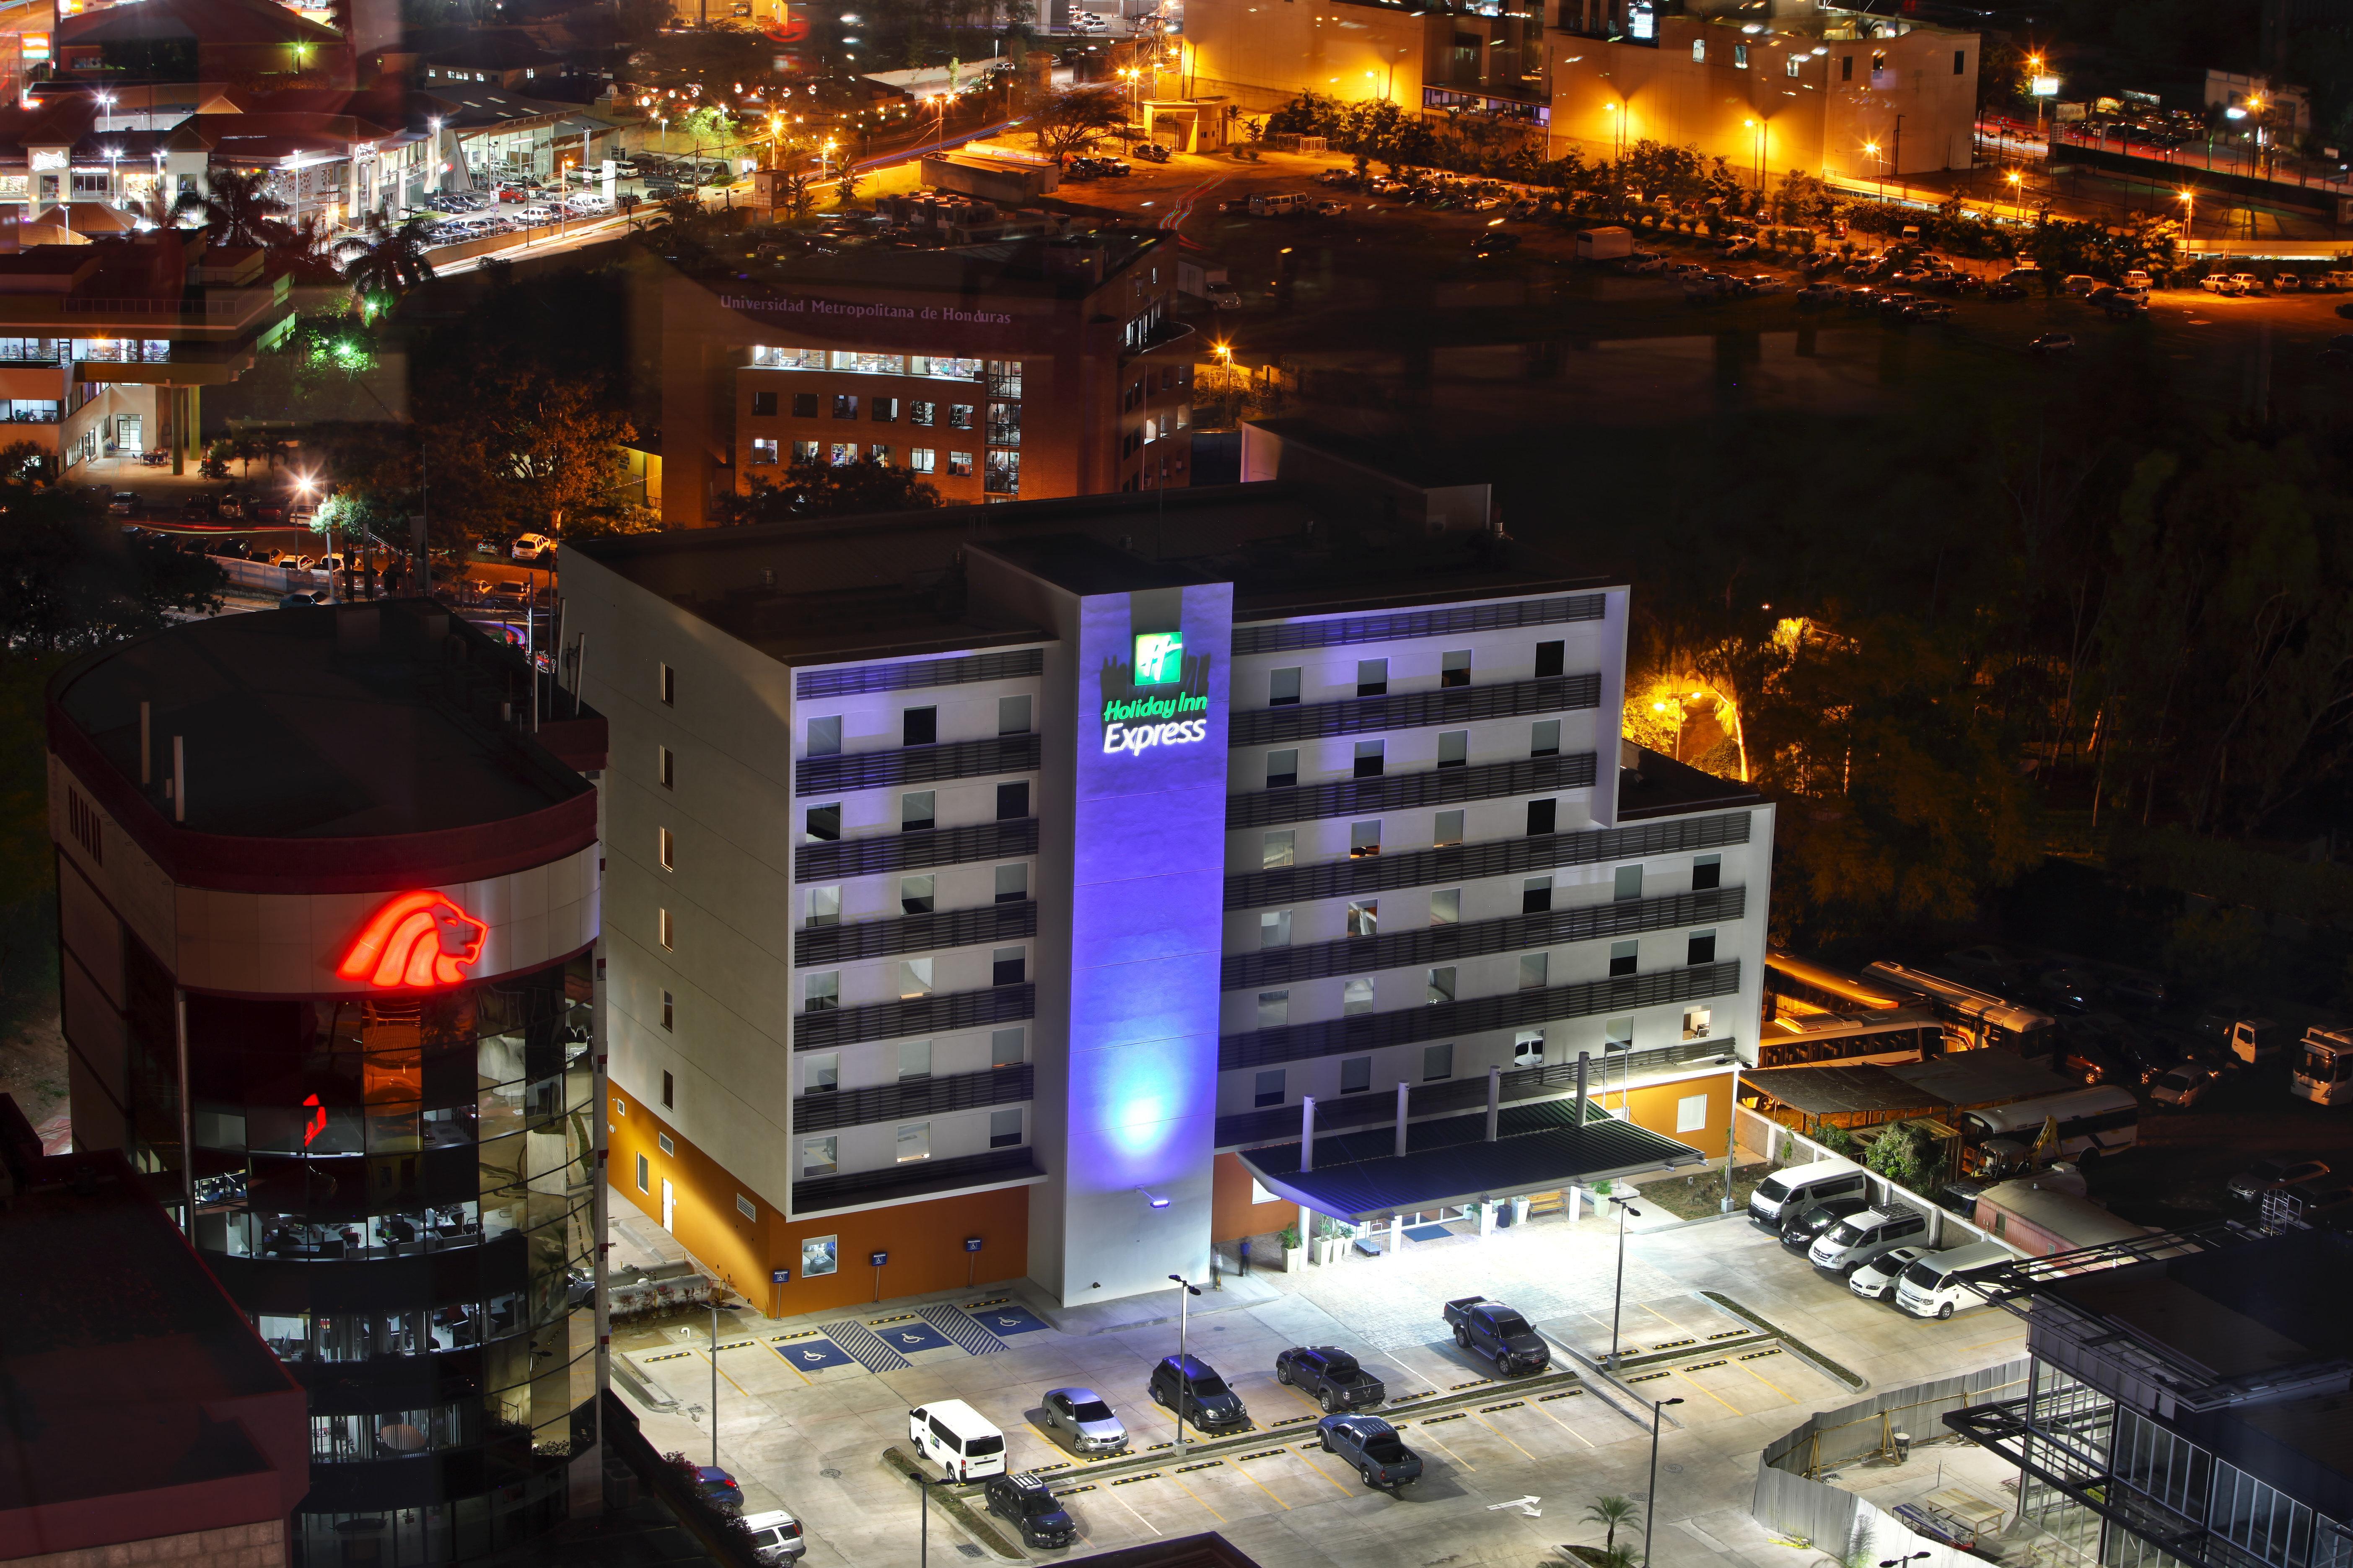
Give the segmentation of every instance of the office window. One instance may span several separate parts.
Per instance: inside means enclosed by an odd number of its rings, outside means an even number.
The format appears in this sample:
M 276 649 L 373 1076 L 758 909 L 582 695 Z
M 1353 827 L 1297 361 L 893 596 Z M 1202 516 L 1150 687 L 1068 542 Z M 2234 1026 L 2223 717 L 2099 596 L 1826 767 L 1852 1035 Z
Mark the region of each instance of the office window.
M 933 1072 L 933 1046 L 930 1040 L 901 1041 L 897 1048 L 897 1079 L 901 1083 L 930 1079 Z
M 671 830 L 666 827 L 658 828 L 658 855 L 659 867 L 666 871 L 674 870 L 674 838 Z
M 739 1194 L 734 1198 L 735 1209 L 746 1221 L 757 1222 L 757 1208 L 748 1198 Z
M 674 1075 L 666 1069 L 661 1075 L 661 1102 L 665 1109 L 675 1109 L 674 1092 Z
M 1609 977 L 1630 976 L 1637 973 L 1639 951 L 1639 942 L 1636 939 L 1611 942 L 1609 964 Z
M 934 426 L 936 404 L 930 401 L 910 401 L 907 406 L 908 423 L 918 426 L 930 427 Z
M 998 986 L 1019 984 L 1026 981 L 1026 950 L 1018 946 L 994 949 L 992 952 L 992 985 Z
M 828 803 L 805 808 L 805 833 L 807 841 L 836 841 L 841 837 L 841 803 Z
M 914 473 L 928 474 L 934 472 L 936 465 L 936 449 L 918 447 L 910 448 L 908 468 Z
M 1559 754 L 1561 724 L 1557 719 L 1538 721 L 1532 724 L 1530 752 L 1531 757 L 1556 756 Z
M 1023 1118 L 1021 1109 L 1016 1108 L 994 1110 L 990 1114 L 989 1144 L 991 1148 L 1012 1147 L 1019 1145 L 1023 1140 Z
M 1291 945 L 1292 910 L 1262 910 L 1260 917 L 1261 950 L 1287 947 Z
M 803 1139 L 801 1145 L 800 1175 L 805 1178 L 831 1175 L 838 1170 L 838 1137 L 831 1135 Z M 809 1271 L 804 1267 L 804 1276 Z
M 892 448 L 887 444 L 871 444 L 868 449 L 868 457 L 875 464 L 888 466 L 892 460 Z
M 1267 831 L 1262 837 L 1261 868 L 1268 869 L 1289 867 L 1295 863 L 1296 831 L 1293 829 Z
M 1472 650 L 1454 650 L 1441 653 L 1440 689 L 1465 687 L 1471 683 Z
M 902 746 L 931 745 L 937 742 L 937 709 L 928 706 L 902 710 Z
M 828 445 L 828 460 L 831 466 L 849 466 L 857 462 L 857 444 L 853 442 L 832 442 Z
M 969 430 L 974 428 L 975 405 L 950 405 L 948 428 L 961 430 Z
M 902 798 L 901 832 L 930 831 L 935 825 L 935 793 L 931 791 L 903 793 Z
M 1341 1064 L 1340 1076 L 1341 1092 L 1345 1094 L 1366 1092 L 1371 1088 L 1372 1058 L 1367 1056 L 1344 1058 Z
M 842 718 L 837 715 L 809 719 L 807 728 L 807 754 L 812 756 L 839 754 L 841 751 Z
M 898 402 L 897 398 L 878 396 L 870 400 L 870 416 L 872 422 L 892 423 L 896 421 L 898 414 Z
M 1695 857 L 1691 885 L 1694 890 L 1706 890 L 1718 888 L 1721 884 L 1722 858 L 1720 855 L 1710 854 Z
M 1361 900 L 1349 901 L 1345 914 L 1345 934 L 1350 938 L 1377 936 L 1377 900 Z
M 1360 779 L 1383 776 L 1386 742 L 1379 740 L 1356 742 L 1354 749 L 1354 776 Z
M 930 1158 L 929 1122 L 902 1124 L 897 1128 L 895 1142 L 895 1161 L 901 1163 L 924 1160 Z
M 1352 823 L 1350 826 L 1350 858 L 1355 858 L 1376 857 L 1381 853 L 1382 822 L 1377 820 Z
M 660 993 L 660 1026 L 667 1031 L 674 1030 L 674 1000 L 672 993 L 665 990 Z
M 1887 68 L 1887 54 L 1883 51 L 1873 51 L 1871 68 L 1874 75 L 1885 71 Z
M 676 692 L 676 670 L 664 662 L 659 665 L 659 694 L 660 702 L 666 706 L 674 706 Z
M 1712 1024 L 1712 1008 L 1705 1006 L 1685 1007 L 1683 1016 L 1682 1037 L 1687 1041 L 1710 1037 Z
M 1676 1133 L 1683 1133 L 1704 1131 L 1707 1124 L 1708 1096 L 1702 1094 L 1679 1097 L 1677 1102 Z
M 1388 689 L 1388 658 L 1359 659 L 1357 666 L 1356 694 L 1360 697 L 1385 695 Z
M 1433 824 L 1433 847 L 1441 847 L 1458 846 L 1463 842 L 1465 814 L 1461 808 L 1436 813 Z
M 899 994 L 902 999 L 915 999 L 931 994 L 934 989 L 934 959 L 929 956 L 902 960 L 899 965 Z
M 1258 1108 L 1279 1106 L 1284 1102 L 1286 1072 L 1279 1068 L 1257 1072 L 1255 1076 L 1254 1093 L 1254 1106 Z
M 819 412 L 819 395 L 813 393 L 794 394 L 791 408 L 792 416 L 797 418 L 816 418 Z
M 1375 981 L 1373 977 L 1345 979 L 1343 989 L 1343 1016 L 1350 1016 L 1373 1012 L 1375 1005 Z
M 1289 992 L 1285 989 L 1259 994 L 1257 997 L 1257 1026 L 1261 1029 L 1287 1027 Z
M 1516 1031 L 1514 1047 L 1514 1066 L 1523 1068 L 1542 1066 L 1545 1058 L 1545 1036 L 1542 1029 Z
M 637 1188 L 640 1193 L 649 1192 L 649 1163 L 647 1156 L 641 1152 L 635 1155 L 635 1173 Z
M 1952 60 L 1952 74 L 1957 77 L 1966 75 L 1967 50 L 1957 49 L 1953 52 Z
M 853 419 L 857 418 L 858 398 L 853 395 L 836 395 L 832 401 L 832 417 L 836 419 Z
M 792 462 L 796 465 L 813 465 L 820 461 L 820 443 L 812 439 L 795 439 L 792 443 Z
M 1030 786 L 1027 780 L 997 784 L 996 791 L 996 813 L 997 820 L 1015 820 L 1030 816 L 1029 792 Z
M 1269 752 L 1266 755 L 1266 787 L 1271 789 L 1293 787 L 1297 783 L 1298 752 L 1295 749 Z
M 804 981 L 804 1011 L 810 1012 L 834 1010 L 839 1006 L 839 972 L 813 972 L 806 975 Z
M 1000 903 L 1024 900 L 1029 897 L 1029 868 L 1025 862 L 995 867 L 995 901 Z
M 951 450 L 948 454 L 946 473 L 951 477 L 970 477 L 974 472 L 974 457 L 973 453 Z
M 666 907 L 658 910 L 658 931 L 659 945 L 667 951 L 674 948 L 674 930 L 671 913 Z
M 1643 869 L 1640 864 L 1617 867 L 1614 871 L 1613 897 L 1616 901 L 1626 901 L 1641 899 L 1642 891 Z
M 659 1152 L 666 1156 L 675 1157 L 675 1144 L 668 1133 L 657 1131 L 656 1141 Z
M 1688 937 L 1686 963 L 1692 965 L 1712 964 L 1715 962 L 1716 932 L 1712 930 L 1694 931 Z
M 1271 670 L 1269 678 L 1269 706 L 1296 705 L 1301 700 L 1301 669 L 1296 668 Z
M 1440 966 L 1428 969 L 1426 979 L 1426 1004 L 1436 1005 L 1453 1002 L 1457 996 L 1457 969 L 1453 966 Z
M 839 1082 L 838 1053 L 828 1052 L 807 1056 L 802 1058 L 803 1086 L 805 1093 L 826 1093 L 839 1091 Z
M 1526 834 L 1533 837 L 1549 835 L 1556 830 L 1557 800 L 1547 798 L 1529 801 L 1526 806 Z
M 1430 895 L 1430 924 L 1434 925 L 1449 925 L 1461 923 L 1461 889 L 1433 889 Z
M 806 924 L 810 927 L 821 927 L 838 924 L 840 919 L 841 890 L 839 885 L 808 888 L 806 891 Z
M 675 755 L 668 747 L 658 747 L 658 776 L 659 784 L 665 788 L 675 788 Z
M 1704 62 L 1706 54 L 1704 39 L 1694 38 L 1692 45 L 1692 58 L 1694 62 Z
M 1549 911 L 1552 906 L 1553 878 L 1549 876 L 1524 879 L 1522 914 L 1531 914 Z
M 1026 694 L 1001 697 L 998 700 L 998 735 L 1018 735 L 1029 733 L 1032 726 L 1032 698 Z
M 1426 1046 L 1422 1054 L 1422 1077 L 1425 1081 L 1449 1079 L 1452 1076 L 1453 1059 L 1453 1047 L 1451 1043 Z
M 993 1068 L 1021 1065 L 1026 1059 L 1026 1037 L 1024 1028 L 1018 1026 L 993 1031 L 991 1037 L 991 1064 Z
M 935 901 L 935 877 L 929 873 L 902 877 L 899 891 L 902 915 L 926 914 L 934 911 Z
M 1841 56 L 1841 64 L 1840 79 L 1843 82 L 1851 82 L 1852 79 L 1853 56 L 1850 55 Z
M 1437 766 L 1441 769 L 1467 765 L 1469 731 L 1441 731 L 1438 737 Z
M 765 437 L 755 437 L 751 441 L 750 466 L 780 466 L 780 446 L 778 438 Z
M 1538 678 L 1558 677 L 1565 671 L 1565 641 L 1540 642 L 1536 647 L 1535 674 Z
M 1519 959 L 1519 989 L 1544 989 L 1548 984 L 1548 952 L 1538 952 L 1521 955 Z
M 1630 1016 L 1608 1019 L 1605 1023 L 1604 1055 L 1633 1049 L 1634 1020 Z

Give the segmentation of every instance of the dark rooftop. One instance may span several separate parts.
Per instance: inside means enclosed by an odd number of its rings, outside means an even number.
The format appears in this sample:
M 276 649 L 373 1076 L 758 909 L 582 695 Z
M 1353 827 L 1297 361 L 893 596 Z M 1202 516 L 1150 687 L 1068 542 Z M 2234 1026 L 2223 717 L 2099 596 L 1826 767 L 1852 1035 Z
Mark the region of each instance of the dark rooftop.
M 1965 1051 L 1915 1063 L 1841 1065 L 1831 1063 L 1747 1070 L 1743 1083 L 1785 1106 L 1810 1116 L 1925 1114 L 1957 1108 L 1981 1107 L 2063 1092 L 2081 1087 L 2043 1067 L 2005 1051 Z
M 795 258 L 776 286 L 779 292 L 797 293 L 812 285 L 964 296 L 1017 293 L 1044 298 L 1082 298 L 1161 247 L 1167 237 L 1143 231 L 1109 230 L 1071 238 L 1023 237 L 961 247 L 917 250 L 860 248 L 835 254 Z M 712 282 L 731 296 L 758 296 L 766 290 L 761 279 L 730 272 Z
M 171 774 L 173 737 L 185 737 L 188 829 L 199 833 L 275 838 L 364 838 L 492 825 L 586 796 L 594 788 L 552 754 L 558 735 L 543 732 L 541 745 L 500 721 L 502 701 L 527 711 L 529 687 L 522 656 L 421 600 L 290 609 L 194 621 L 91 657 L 62 672 L 51 685 L 52 724 L 69 723 L 132 792 L 140 791 L 140 703 L 150 703 L 151 799 L 163 813 L 161 781 Z M 580 721 L 602 729 L 592 710 Z
M 1713 775 L 1630 742 L 1622 743 L 1619 783 L 1618 818 L 1622 823 L 1688 813 L 1763 804 L 1763 795 L 1751 785 Z
M 1420 437 L 1411 421 L 1399 420 L 1377 431 L 1353 431 L 1302 416 L 1254 418 L 1249 423 L 1284 440 L 1301 442 L 1323 452 L 1427 489 L 1490 484 L 1492 474 L 1465 461 L 1459 450 L 1436 439 Z
M 1181 564 L 1155 562 L 1081 534 L 1060 534 L 987 544 L 981 548 L 1027 573 L 1077 595 L 1087 596 L 1197 584 L 1210 580 Z

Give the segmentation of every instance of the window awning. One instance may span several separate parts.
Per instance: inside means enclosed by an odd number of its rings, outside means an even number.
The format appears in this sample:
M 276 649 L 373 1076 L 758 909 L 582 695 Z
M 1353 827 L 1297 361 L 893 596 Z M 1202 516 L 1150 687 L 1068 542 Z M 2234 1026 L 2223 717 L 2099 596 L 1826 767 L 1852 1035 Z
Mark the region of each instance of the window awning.
M 1313 1169 L 1301 1171 L 1299 1142 L 1243 1150 L 1239 1156 L 1264 1188 L 1323 1215 L 1361 1222 L 1404 1213 L 1488 1201 L 1703 1163 L 1707 1156 L 1688 1145 L 1618 1119 L 1588 1100 L 1584 1125 L 1577 1125 L 1575 1098 L 1505 1107 L 1500 1113 L 1497 1139 L 1485 1140 L 1485 1112 L 1409 1123 L 1408 1151 L 1402 1157 L 1394 1152 L 1394 1128 L 1383 1127 L 1315 1138 Z

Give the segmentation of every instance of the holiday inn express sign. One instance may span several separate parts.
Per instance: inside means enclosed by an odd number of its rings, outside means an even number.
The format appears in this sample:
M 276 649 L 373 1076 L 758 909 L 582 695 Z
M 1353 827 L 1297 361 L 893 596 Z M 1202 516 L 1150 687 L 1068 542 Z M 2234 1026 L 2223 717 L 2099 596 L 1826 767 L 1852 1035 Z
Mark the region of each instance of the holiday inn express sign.
M 1135 634 L 1133 638 L 1133 663 L 1124 669 L 1109 662 L 1103 672 L 1103 752 L 1138 754 L 1153 747 L 1195 743 L 1207 739 L 1208 700 L 1207 692 L 1208 656 L 1187 659 L 1181 631 Z

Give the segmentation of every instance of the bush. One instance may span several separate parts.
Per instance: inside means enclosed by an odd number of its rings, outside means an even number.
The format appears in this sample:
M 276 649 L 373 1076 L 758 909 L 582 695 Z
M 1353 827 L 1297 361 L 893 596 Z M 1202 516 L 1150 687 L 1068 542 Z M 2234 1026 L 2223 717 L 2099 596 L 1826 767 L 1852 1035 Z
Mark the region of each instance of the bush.
M 1813 1135 L 1814 1141 L 1831 1154 L 1847 1158 L 1854 1158 L 1860 1150 L 1860 1144 L 1851 1132 L 1842 1128 L 1833 1126 L 1821 1128 Z
M 1899 1185 L 1915 1192 L 1926 1193 L 1938 1176 L 1936 1142 L 1917 1123 L 1900 1122 L 1884 1129 L 1873 1142 L 1862 1163 Z

